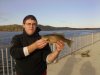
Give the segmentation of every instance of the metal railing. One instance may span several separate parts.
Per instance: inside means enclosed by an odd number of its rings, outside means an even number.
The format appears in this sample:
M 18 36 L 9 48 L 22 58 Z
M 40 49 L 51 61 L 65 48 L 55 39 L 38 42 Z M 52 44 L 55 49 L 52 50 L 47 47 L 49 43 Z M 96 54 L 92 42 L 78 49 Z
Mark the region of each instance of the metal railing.
M 10 55 L 9 50 L 9 48 L 1 48 L 0 51 L 0 75 L 15 75 L 15 65 L 14 67 L 15 62 L 14 61 Z
M 75 51 L 79 50 L 85 47 L 93 44 L 99 41 L 100 41 L 100 32 L 95 33 L 88 34 L 84 35 L 76 36 L 67 37 L 73 41 L 73 42 L 71 47 L 68 47 L 67 44 L 65 45 L 64 49 L 59 55 L 57 59 L 60 59 L 65 56 L 70 54 Z M 9 47 L 5 48 L 0 48 L 0 75 L 16 75 L 15 68 L 15 64 L 14 66 L 15 63 L 13 59 L 10 55 L 9 51 Z M 51 49 L 53 50 L 54 49 L 54 45 L 50 47 L 52 48 Z M 76 35 L 75 33 L 74 35 Z

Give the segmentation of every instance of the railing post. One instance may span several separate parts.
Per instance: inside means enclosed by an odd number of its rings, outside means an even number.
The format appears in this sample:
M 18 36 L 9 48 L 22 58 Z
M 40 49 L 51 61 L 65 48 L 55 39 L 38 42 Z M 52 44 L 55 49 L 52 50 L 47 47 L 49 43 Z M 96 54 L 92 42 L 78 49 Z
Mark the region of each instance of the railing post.
M 3 49 L 1 49 L 2 61 L 2 65 L 3 71 L 3 75 L 5 75 L 5 71 L 4 66 L 5 68 L 4 63 L 4 54 Z
M 54 63 L 58 62 L 57 61 L 58 56 L 53 62 Z M 53 52 L 55 49 L 55 42 L 53 45 Z
M 94 35 L 92 31 L 92 46 L 94 42 Z
M 71 55 L 72 51 L 72 44 L 71 46 L 69 54 L 70 53 Z M 70 40 L 72 40 L 72 37 L 70 37 Z
M 6 47 L 6 57 L 7 69 L 7 75 L 9 75 L 9 70 L 8 59 L 8 49 Z
M 11 67 L 11 75 L 13 75 L 13 62 L 12 64 L 13 60 L 12 62 L 12 57 L 10 55 Z

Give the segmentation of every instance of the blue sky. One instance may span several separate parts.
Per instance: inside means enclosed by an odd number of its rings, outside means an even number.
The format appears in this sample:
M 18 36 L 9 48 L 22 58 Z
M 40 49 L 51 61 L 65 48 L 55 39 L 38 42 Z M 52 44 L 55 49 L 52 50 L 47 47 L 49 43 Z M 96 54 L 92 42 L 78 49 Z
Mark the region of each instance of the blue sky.
M 38 20 L 39 24 L 55 26 L 60 27 L 79 27 L 77 28 L 81 27 L 83 28 L 87 27 L 91 28 L 92 27 L 96 27 L 96 28 L 100 27 L 100 0 L 0 0 L 0 25 L 15 24 L 22 24 L 22 21 L 25 16 L 30 14 L 35 15 Z

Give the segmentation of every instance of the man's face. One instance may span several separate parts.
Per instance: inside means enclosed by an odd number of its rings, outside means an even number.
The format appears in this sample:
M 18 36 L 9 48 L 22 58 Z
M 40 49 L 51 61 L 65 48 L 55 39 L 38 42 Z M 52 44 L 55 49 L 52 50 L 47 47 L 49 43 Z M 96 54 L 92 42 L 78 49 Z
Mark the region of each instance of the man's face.
M 37 24 L 35 20 L 28 19 L 27 21 L 26 19 L 25 25 L 24 23 L 23 27 L 28 35 L 31 35 L 35 32 Z

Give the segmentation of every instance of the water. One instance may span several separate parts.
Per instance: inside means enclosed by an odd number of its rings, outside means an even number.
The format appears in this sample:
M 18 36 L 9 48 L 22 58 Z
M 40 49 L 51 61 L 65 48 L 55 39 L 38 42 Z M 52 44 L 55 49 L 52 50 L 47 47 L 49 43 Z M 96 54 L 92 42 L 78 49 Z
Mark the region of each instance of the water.
M 99 32 L 100 30 L 64 30 L 60 31 L 41 31 L 40 34 L 41 35 L 54 33 L 58 33 L 66 36 L 67 37 L 79 36 L 82 35 L 91 34 L 91 32 Z M 17 34 L 21 34 L 23 32 L 0 32 L 0 47 L 1 47 L 5 46 L 10 45 L 12 37 Z
M 9 65 L 8 69 L 9 67 L 9 73 L 12 73 L 12 71 L 15 70 L 14 65 L 14 61 L 13 64 L 11 67 L 11 63 L 10 65 L 11 61 L 9 51 L 9 47 L 8 50 L 4 49 L 8 46 L 6 45 L 10 45 L 11 40 L 13 36 L 17 34 L 21 34 L 23 32 L 0 32 L 0 48 L 3 47 L 5 48 L 3 49 L 4 53 L 3 55 L 4 61 L 4 65 L 6 66 L 4 66 L 6 75 L 7 75 L 7 62 L 8 64 L 9 62 L 8 66 Z M 58 33 L 64 35 L 66 37 L 71 37 L 83 35 L 91 34 L 93 31 L 93 33 L 100 32 L 100 30 L 63 30 L 61 31 L 41 31 L 40 34 L 41 35 L 54 33 Z M 69 48 L 66 46 L 65 46 L 64 50 L 61 52 L 58 58 L 59 59 L 64 56 L 70 53 L 71 52 Z M 74 41 L 74 43 L 72 49 L 73 51 L 73 48 L 76 49 L 74 48 L 78 49 L 79 46 L 80 49 L 81 46 L 84 46 L 80 44 L 80 40 L 81 41 L 79 38 L 77 42 Z M 0 69 L 0 75 L 3 75 L 2 72 L 3 74 L 3 70 L 2 65 L 0 62 Z M 0 61 L 1 62 L 2 61 L 1 56 L 2 58 L 2 54 L 0 50 Z M 6 56 L 6 50 L 8 52 L 8 56 Z M 8 58 L 8 62 L 6 60 L 6 58 Z M 11 71 L 12 66 L 13 66 L 13 70 L 12 69 Z M 83 40 L 86 41 L 90 41 L 88 40 Z M 78 45 L 78 47 L 77 47 L 76 45 Z M 16 74 L 11 74 L 14 75 Z M 75 40 L 74 38 L 73 40 Z M 75 45 L 75 48 L 74 46 Z

